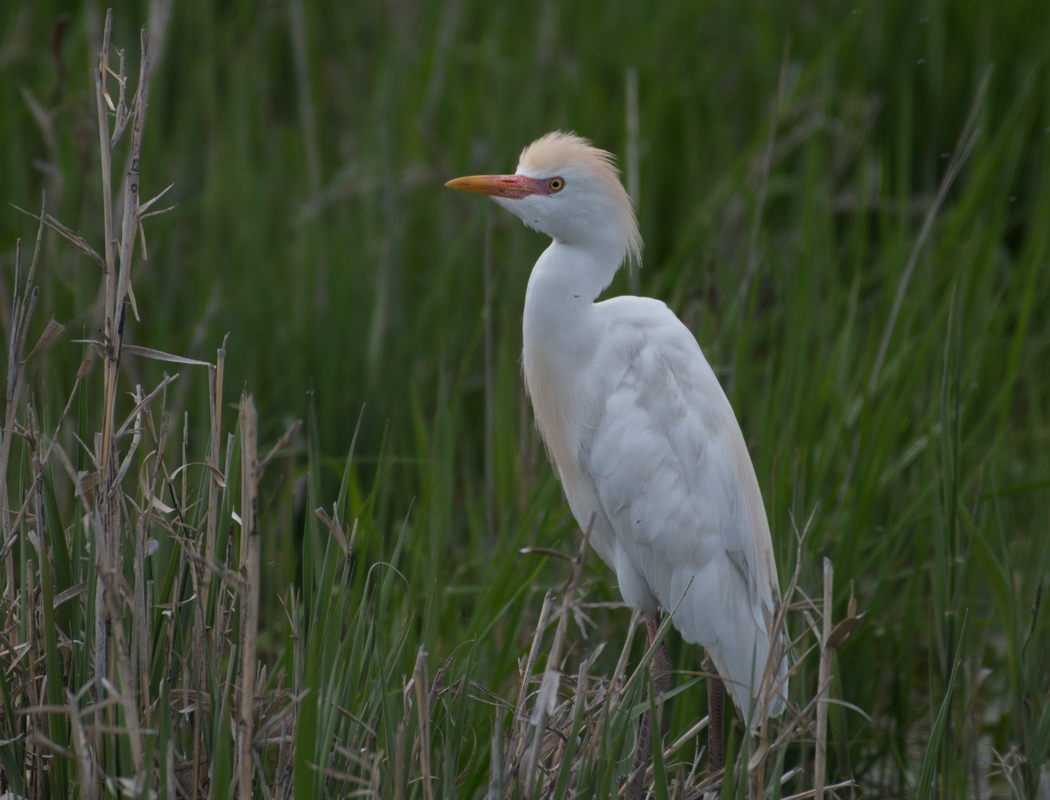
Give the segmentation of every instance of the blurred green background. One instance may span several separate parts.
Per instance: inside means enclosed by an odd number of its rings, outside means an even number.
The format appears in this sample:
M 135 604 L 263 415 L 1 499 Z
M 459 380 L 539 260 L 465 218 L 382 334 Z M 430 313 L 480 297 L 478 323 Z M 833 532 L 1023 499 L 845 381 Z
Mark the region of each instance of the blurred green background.
M 1021 785 L 1032 791 L 1050 745 L 1050 622 L 1043 598 L 1050 575 L 1050 255 L 1050 15 L 1040 2 L 685 2 L 331 2 L 175 2 L 158 49 L 141 171 L 143 198 L 167 187 L 175 210 L 146 222 L 147 261 L 138 262 L 134 283 L 141 319 L 129 324 L 128 341 L 210 361 L 226 336 L 228 400 L 245 386 L 259 402 L 263 441 L 274 441 L 292 419 L 303 418 L 327 465 L 319 500 L 330 505 L 356 430 L 353 496 L 371 503 L 375 532 L 429 517 L 429 540 L 402 566 L 424 620 L 422 636 L 436 654 L 452 652 L 477 609 L 467 588 L 492 579 L 499 535 L 573 551 L 577 538 L 532 428 L 519 377 L 520 313 L 529 267 L 546 242 L 485 201 L 448 192 L 441 183 L 459 174 L 512 171 L 521 148 L 550 129 L 569 129 L 624 157 L 629 141 L 628 85 L 637 81 L 638 211 L 645 248 L 638 290 L 666 301 L 695 332 L 736 406 L 763 487 L 783 576 L 795 565 L 796 531 L 805 528 L 803 584 L 818 585 L 822 555 L 835 560 L 838 617 L 851 591 L 869 615 L 840 655 L 835 692 L 873 717 L 838 711 L 833 722 L 836 767 L 885 797 L 914 786 L 938 710 L 946 700 L 953 731 L 937 754 L 945 796 L 993 791 L 997 754 L 1029 757 Z M 0 15 L 0 185 L 5 204 L 46 210 L 101 249 L 97 135 L 91 73 L 106 6 L 37 0 L 5 3 Z M 65 404 L 84 350 L 69 340 L 95 335 L 100 271 L 64 240 L 47 233 L 38 324 L 53 316 L 69 328 L 30 374 L 44 417 L 54 419 Z M 303 444 L 270 479 L 270 579 L 278 590 L 295 577 L 297 515 L 292 488 L 306 466 Z M 0 261 L 9 294 L 15 240 L 33 241 L 35 221 L 6 205 L 0 216 Z M 138 32 L 151 7 L 141 1 L 116 8 L 114 41 L 137 74 Z M 165 366 L 128 357 L 123 379 L 153 386 Z M 175 409 L 203 409 L 206 381 L 180 381 Z M 957 149 L 962 167 L 921 235 Z M 627 292 L 631 279 L 622 273 L 609 293 Z M 384 553 L 381 532 L 360 545 Z

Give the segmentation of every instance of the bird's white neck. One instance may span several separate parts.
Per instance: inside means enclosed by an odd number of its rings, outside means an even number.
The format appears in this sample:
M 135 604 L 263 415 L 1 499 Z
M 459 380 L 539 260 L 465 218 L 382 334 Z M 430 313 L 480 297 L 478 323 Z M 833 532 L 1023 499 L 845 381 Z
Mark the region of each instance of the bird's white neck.
M 601 411 L 587 405 L 602 393 L 593 392 L 593 383 L 604 375 L 596 366 L 602 357 L 601 345 L 605 335 L 603 318 L 594 302 L 611 280 L 623 257 L 623 248 L 580 247 L 555 241 L 540 257 L 531 274 L 526 293 L 523 321 L 523 368 L 526 384 L 539 430 L 564 481 L 571 480 L 578 456 L 574 442 L 579 440 L 579 432 L 592 424 L 594 415 Z
M 527 287 L 523 319 L 524 355 L 527 379 L 531 360 L 540 359 L 553 368 L 559 363 L 578 366 L 587 362 L 597 344 L 600 333 L 600 321 L 594 309 L 594 302 L 611 281 L 623 257 L 623 251 L 621 247 L 598 248 L 577 246 L 554 241 L 543 253 L 534 266 Z

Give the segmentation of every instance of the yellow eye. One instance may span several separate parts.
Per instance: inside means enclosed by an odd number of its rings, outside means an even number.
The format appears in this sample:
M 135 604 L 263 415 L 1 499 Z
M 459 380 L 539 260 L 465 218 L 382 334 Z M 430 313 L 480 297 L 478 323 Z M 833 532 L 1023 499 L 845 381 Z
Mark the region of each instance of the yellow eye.
M 554 177 L 549 179 L 547 183 L 548 188 L 552 193 L 556 193 L 562 190 L 565 185 L 565 181 L 560 177 Z

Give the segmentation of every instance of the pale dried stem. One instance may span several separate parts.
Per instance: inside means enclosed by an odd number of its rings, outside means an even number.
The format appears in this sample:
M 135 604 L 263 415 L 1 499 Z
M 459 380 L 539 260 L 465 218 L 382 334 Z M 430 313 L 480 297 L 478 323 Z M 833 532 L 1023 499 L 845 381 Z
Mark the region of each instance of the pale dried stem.
M 142 478 L 143 507 L 139 515 L 135 556 L 135 595 L 136 607 L 133 617 L 133 651 L 136 655 L 142 697 L 139 705 L 146 710 L 151 704 L 146 693 L 149 689 L 148 673 L 149 653 L 152 646 L 149 636 L 150 628 L 148 622 L 153 604 L 149 595 L 152 583 L 147 582 L 145 574 L 145 561 L 149 539 L 149 533 L 159 502 L 158 488 L 167 478 L 163 457 L 167 443 L 169 426 L 168 421 L 166 388 L 173 378 L 166 377 L 159 386 L 137 404 L 137 416 L 143 416 L 147 406 L 158 394 L 162 394 L 159 431 L 154 428 L 152 414 L 147 417 L 155 447 L 153 453 L 153 466 L 148 476 Z M 137 389 L 136 397 L 142 397 L 141 389 Z
M 98 513 L 94 526 L 98 575 L 96 581 L 94 620 L 94 673 L 97 679 L 109 674 L 108 644 L 112 618 L 107 618 L 106 577 L 115 570 L 119 549 L 114 542 L 117 504 L 113 494 L 115 487 L 112 480 L 111 453 L 116 381 L 119 358 L 114 348 L 115 334 L 112 313 L 115 303 L 117 284 L 117 251 L 113 224 L 112 167 L 112 146 L 109 126 L 107 81 L 110 70 L 109 57 L 112 27 L 112 8 L 107 12 L 96 74 L 96 101 L 100 142 L 101 176 L 103 195 L 103 216 L 105 294 L 103 329 L 104 345 L 104 397 L 102 430 L 95 456 L 100 478 L 96 498 Z M 102 698 L 101 680 L 97 684 L 97 700 Z
M 549 715 L 557 706 L 557 695 L 562 676 L 563 654 L 569 617 L 581 574 L 590 532 L 589 527 L 581 541 L 579 552 L 572 564 L 569 576 L 563 589 L 563 600 L 554 639 L 540 686 L 537 692 L 535 705 L 530 722 L 534 729 L 532 744 L 525 765 L 525 797 L 533 797 L 539 774 L 541 753 Z M 537 636 L 533 644 L 534 651 L 543 626 L 537 628 Z M 532 669 L 525 673 L 524 689 Z
M 79 711 L 77 698 L 71 693 L 67 691 L 67 712 L 70 722 L 70 728 L 78 780 L 78 788 L 84 800 L 94 800 L 96 794 L 95 790 L 94 769 L 86 732 Z
M 119 597 L 107 597 L 104 593 L 116 590 L 116 580 L 122 569 L 122 505 L 120 485 L 141 440 L 140 422 L 136 422 L 135 434 L 123 461 L 117 452 L 115 423 L 127 299 L 131 293 L 130 280 L 135 239 L 139 231 L 139 169 L 150 75 L 149 33 L 144 28 L 141 34 L 141 54 L 138 86 L 131 108 L 126 103 L 127 77 L 121 50 L 119 71 L 114 73 L 110 65 L 110 51 L 113 17 L 110 9 L 107 13 L 95 77 L 103 199 L 105 301 L 103 312 L 103 400 L 101 432 L 97 439 L 95 458 L 99 473 L 95 530 L 98 574 L 96 595 L 94 669 L 97 677 L 111 674 L 112 660 L 110 645 L 123 612 Z M 123 208 L 119 243 L 116 238 L 113 184 L 113 152 L 130 121 L 132 135 L 123 185 Z M 113 103 L 108 89 L 111 76 L 116 82 L 119 94 L 117 103 Z M 132 693 L 134 684 L 123 683 L 130 675 L 121 675 L 121 696 Z M 110 109 L 114 115 L 114 129 L 110 130 Z M 127 659 L 127 653 L 116 654 L 116 660 Z
M 40 459 L 40 436 L 35 413 L 31 404 L 26 404 L 26 433 L 33 479 L 31 494 L 33 505 L 33 520 L 30 532 L 30 539 L 36 550 L 40 582 L 40 611 L 44 628 L 43 633 L 38 626 L 32 639 L 31 660 L 41 659 L 45 666 L 44 670 L 46 698 L 50 708 L 48 724 L 37 726 L 37 733 L 42 735 L 45 730 L 47 736 L 53 739 L 65 724 L 54 706 L 62 702 L 62 688 L 53 678 L 58 669 L 53 659 L 56 654 L 52 649 L 54 632 L 49 626 L 53 624 L 53 612 L 54 604 L 52 555 L 49 538 L 49 528 L 43 493 L 43 470 Z
M 260 474 L 274 459 L 293 439 L 295 435 L 302 426 L 302 420 L 294 420 L 270 450 L 259 462 L 259 468 Z
M 496 800 L 503 796 L 504 790 L 503 756 L 502 725 L 496 724 L 493 729 L 491 744 L 490 773 L 487 800 Z
M 39 259 L 44 225 L 42 220 L 38 226 L 33 255 L 23 284 L 21 277 L 21 241 L 16 242 L 15 267 L 15 284 L 12 302 L 10 334 L 9 338 L 6 401 L 3 427 L 0 431 L 0 552 L 5 562 L 5 574 L 4 598 L 13 599 L 15 588 L 15 565 L 11 555 L 16 535 L 17 524 L 11 520 L 7 476 L 18 411 L 24 403 L 25 385 L 25 362 L 23 354 L 39 291 L 34 285 L 35 270 Z M 42 199 L 41 218 L 43 217 L 45 199 Z
M 116 288 L 116 243 L 114 239 L 112 189 L 112 145 L 110 139 L 106 84 L 109 71 L 109 58 L 112 24 L 112 10 L 109 9 L 106 16 L 102 43 L 95 75 L 96 103 L 100 141 L 100 161 L 103 198 L 103 231 L 105 262 L 103 266 L 105 277 L 105 296 L 106 324 L 105 334 L 108 340 L 112 333 L 109 327 L 108 310 L 113 307 Z
M 524 715 L 524 708 L 528 695 L 529 681 L 539 655 L 540 645 L 547 622 L 553 600 L 552 593 L 548 590 L 545 594 L 541 607 L 539 616 L 529 653 L 521 673 L 522 680 L 518 698 L 515 708 L 515 720 L 522 719 Z
M 37 659 L 36 654 L 42 651 L 39 640 L 39 632 L 36 617 L 36 596 L 33 563 L 32 559 L 27 559 L 25 566 L 25 588 L 24 602 L 26 609 L 27 638 L 30 656 L 27 661 L 28 681 L 26 685 L 26 692 L 32 711 L 27 716 L 25 734 L 28 742 L 32 743 L 42 726 L 42 716 L 39 708 L 42 698 L 36 693 L 39 684 L 36 672 Z M 28 760 L 32 765 L 29 769 L 37 774 L 42 774 L 42 754 L 30 744 L 27 748 Z
M 253 800 L 252 770 L 253 764 L 253 725 L 255 701 L 255 681 L 260 581 L 260 551 L 258 495 L 259 471 L 257 440 L 257 415 L 253 399 L 245 393 L 241 399 L 241 427 L 242 461 L 241 560 L 244 579 L 242 599 L 240 701 L 238 744 L 238 765 L 239 793 L 242 800 Z
M 430 709 L 426 653 L 421 646 L 418 651 L 413 677 L 419 725 L 419 745 L 421 777 L 425 800 L 433 800 L 433 779 L 430 758 L 430 723 L 431 713 Z
M 114 667 L 119 681 L 119 687 L 113 685 L 107 680 L 103 678 L 100 684 L 109 689 L 110 693 L 116 696 L 124 713 L 124 721 L 137 785 L 145 785 L 145 769 L 143 747 L 145 732 L 142 728 L 138 706 L 135 695 L 135 684 L 128 653 L 123 626 L 119 624 L 112 624 L 109 630 L 113 638 L 113 645 L 116 655 Z M 104 595 L 108 618 L 115 621 L 119 618 L 118 600 L 120 596 L 116 573 L 108 573 L 103 576 L 105 587 Z
M 825 558 L 823 562 L 824 590 L 820 660 L 818 674 L 818 690 L 816 712 L 815 750 L 814 773 L 814 800 L 824 800 L 827 747 L 827 730 L 829 690 L 832 649 L 829 645 L 832 626 L 833 565 L 830 559 Z
M 532 747 L 526 760 L 525 789 L 525 797 L 531 797 L 535 786 L 535 776 L 539 770 L 539 745 L 536 740 L 542 740 L 546 724 L 546 713 L 540 709 L 543 687 L 541 682 L 541 689 L 537 696 L 537 709 L 533 712 L 532 721 L 535 732 Z M 535 634 L 532 638 L 532 644 L 522 677 L 522 686 L 518 701 L 517 718 L 524 710 L 524 705 L 533 666 L 539 654 L 540 643 L 552 600 L 549 590 L 543 599 L 543 606 L 540 611 L 540 621 L 535 630 Z M 546 664 L 552 665 L 554 661 L 554 654 L 552 651 Z M 559 624 L 564 623 L 564 615 Z M 539 715 L 543 720 L 535 719 Z M 553 668 L 548 666 L 548 672 Z M 546 672 L 543 679 L 546 680 Z
M 637 630 L 642 617 L 642 612 L 637 610 L 633 610 L 627 633 L 614 673 L 614 679 L 626 675 L 633 639 Z M 611 693 L 610 696 L 611 703 L 610 710 L 615 710 L 618 706 L 619 697 L 617 693 Z
M 207 462 L 210 468 L 210 474 L 207 518 L 205 531 L 204 556 L 206 563 L 210 564 L 214 563 L 215 555 L 214 551 L 220 510 L 219 503 L 219 493 L 225 481 L 220 476 L 229 477 L 220 471 L 220 462 L 222 403 L 226 339 L 218 351 L 215 365 L 209 367 L 210 442 Z M 211 579 L 204 579 L 200 588 L 203 608 L 208 609 Z
M 534 736 L 526 767 L 525 795 L 529 797 L 533 796 L 538 777 L 540 757 L 549 714 L 556 704 L 557 693 L 561 677 L 560 667 L 569 614 L 570 591 L 566 591 L 563 597 L 562 608 L 548 662 L 537 696 L 531 722 L 534 728 Z

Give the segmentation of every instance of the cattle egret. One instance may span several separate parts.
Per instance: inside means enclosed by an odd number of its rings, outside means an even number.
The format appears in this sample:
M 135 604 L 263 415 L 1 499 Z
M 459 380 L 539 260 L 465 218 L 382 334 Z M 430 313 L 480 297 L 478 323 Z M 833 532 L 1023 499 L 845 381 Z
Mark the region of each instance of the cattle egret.
M 524 149 L 515 174 L 467 176 L 447 182 L 448 187 L 487 195 L 553 241 L 537 260 L 528 282 L 523 314 L 523 372 L 538 427 L 559 476 L 572 511 L 600 558 L 614 570 L 625 603 L 644 612 L 651 639 L 660 610 L 672 612 L 672 623 L 686 641 L 704 647 L 750 729 L 785 709 L 787 662 L 780 634 L 771 635 L 781 596 L 767 519 L 753 465 L 730 403 L 691 332 L 664 303 L 647 297 L 623 296 L 595 302 L 625 260 L 638 261 L 642 244 L 632 204 L 621 183 L 613 156 L 574 134 L 553 131 Z M 712 723 L 711 754 L 721 747 L 721 730 Z

